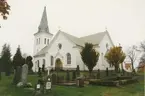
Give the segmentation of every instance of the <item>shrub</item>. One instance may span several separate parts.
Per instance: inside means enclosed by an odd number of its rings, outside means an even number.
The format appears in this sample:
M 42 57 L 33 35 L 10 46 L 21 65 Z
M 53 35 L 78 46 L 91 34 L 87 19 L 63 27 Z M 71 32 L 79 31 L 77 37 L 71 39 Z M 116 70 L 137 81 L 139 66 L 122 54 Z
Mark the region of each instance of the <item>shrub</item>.
M 117 80 L 117 78 L 108 79 L 100 80 L 90 80 L 89 83 L 93 85 L 97 85 L 110 86 L 117 86 L 121 85 L 130 84 L 136 82 L 137 82 L 137 78 L 125 77 L 123 78 L 127 78 L 122 80 Z

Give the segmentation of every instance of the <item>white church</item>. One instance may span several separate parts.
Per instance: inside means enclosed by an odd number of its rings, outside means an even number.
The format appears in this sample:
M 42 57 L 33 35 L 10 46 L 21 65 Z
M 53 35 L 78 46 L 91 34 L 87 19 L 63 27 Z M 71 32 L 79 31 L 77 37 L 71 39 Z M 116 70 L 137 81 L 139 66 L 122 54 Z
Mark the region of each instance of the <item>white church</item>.
M 34 64 L 33 69 L 36 73 L 38 71 L 38 67 L 42 67 L 43 64 L 45 64 L 45 67 L 48 68 L 55 68 L 56 60 L 61 60 L 63 69 L 65 70 L 65 69 L 69 70 L 72 69 L 76 69 L 77 65 L 79 65 L 81 71 L 82 70 L 88 70 L 86 66 L 84 64 L 81 58 L 80 52 L 82 47 L 84 47 L 84 46 L 86 42 L 94 44 L 94 48 L 100 53 L 99 59 L 96 66 L 95 66 L 93 70 L 98 70 L 98 69 L 102 70 L 106 70 L 107 67 L 110 70 L 114 69 L 113 67 L 108 64 L 104 57 L 105 54 L 110 47 L 114 46 L 114 45 L 109 34 L 107 30 L 103 32 L 97 33 L 95 34 L 82 37 L 79 38 L 75 36 L 73 36 L 65 32 L 62 32 L 60 29 L 54 36 L 49 30 L 47 19 L 46 7 L 45 6 L 43 13 L 40 24 L 38 28 L 38 32 L 34 34 L 35 39 L 34 40 L 34 55 L 33 62 Z

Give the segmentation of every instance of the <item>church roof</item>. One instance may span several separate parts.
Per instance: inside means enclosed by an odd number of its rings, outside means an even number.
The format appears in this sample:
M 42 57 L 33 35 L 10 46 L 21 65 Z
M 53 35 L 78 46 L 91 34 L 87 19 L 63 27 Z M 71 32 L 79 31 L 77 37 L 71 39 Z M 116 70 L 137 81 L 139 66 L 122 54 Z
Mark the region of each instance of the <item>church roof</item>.
M 62 35 L 63 34 L 69 39 L 76 44 L 82 46 L 84 46 L 84 41 L 83 41 L 77 37 L 74 36 L 67 33 L 61 31 Z
M 54 35 L 49 32 L 48 22 L 47 18 L 47 14 L 46 7 L 44 7 L 44 9 L 40 23 L 38 28 L 38 32 L 36 33 L 35 34 L 43 32 L 49 33 L 49 34 Z
M 48 50 L 48 46 L 45 46 L 44 48 L 39 51 L 36 55 L 33 56 L 35 57 L 40 56 L 46 54 Z
M 82 37 L 79 39 L 85 42 L 88 42 L 94 44 L 99 44 L 103 38 L 105 36 L 106 32 L 101 32 L 94 34 Z
M 37 56 L 44 55 L 46 52 L 47 54 L 47 52 L 49 48 L 52 44 L 55 38 L 60 34 L 62 34 L 69 39 L 69 40 L 77 45 L 82 46 L 84 46 L 85 42 L 87 42 L 95 44 L 99 44 L 107 32 L 102 32 L 90 35 L 79 38 L 69 34 L 65 32 L 59 31 L 54 37 L 51 41 L 49 45 L 50 46 L 46 46 L 35 55 L 34 57 Z

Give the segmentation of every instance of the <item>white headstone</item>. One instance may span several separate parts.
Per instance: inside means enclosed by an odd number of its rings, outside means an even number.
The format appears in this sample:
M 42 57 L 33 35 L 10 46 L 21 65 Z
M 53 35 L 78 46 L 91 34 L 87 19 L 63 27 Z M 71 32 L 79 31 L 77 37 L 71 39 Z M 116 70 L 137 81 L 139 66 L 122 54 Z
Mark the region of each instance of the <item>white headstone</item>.
M 28 65 L 26 64 L 25 63 L 22 67 L 22 71 L 21 80 L 23 84 L 26 84 L 27 82 L 28 69 Z
M 46 82 L 46 87 L 47 91 L 49 89 L 51 89 L 51 82 Z

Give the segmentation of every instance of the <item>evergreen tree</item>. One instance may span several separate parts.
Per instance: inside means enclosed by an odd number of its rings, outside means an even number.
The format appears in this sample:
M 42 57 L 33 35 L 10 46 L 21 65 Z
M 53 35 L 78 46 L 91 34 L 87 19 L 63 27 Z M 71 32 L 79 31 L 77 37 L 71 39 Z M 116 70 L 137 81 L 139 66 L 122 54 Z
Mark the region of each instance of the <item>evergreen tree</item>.
M 2 47 L 1 58 L 1 64 L 0 68 L 1 66 L 1 71 L 5 72 L 7 76 L 10 75 L 11 67 L 11 58 L 10 45 L 4 44 L 3 49 Z
M 92 72 L 94 67 L 95 67 L 98 61 L 99 57 L 99 53 L 95 50 L 93 46 L 95 46 L 91 43 L 85 43 L 85 47 L 83 47 L 81 53 L 80 52 L 82 60 L 87 67 L 88 67 L 90 74 L 90 76 Z
M 18 66 L 22 66 L 25 62 L 23 61 L 25 61 L 21 54 L 20 45 L 17 49 L 16 53 L 13 58 L 13 63 L 14 69 Z

